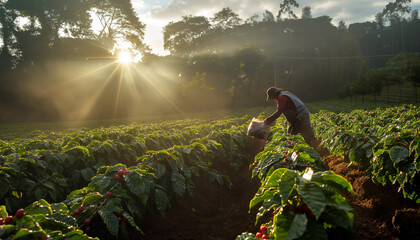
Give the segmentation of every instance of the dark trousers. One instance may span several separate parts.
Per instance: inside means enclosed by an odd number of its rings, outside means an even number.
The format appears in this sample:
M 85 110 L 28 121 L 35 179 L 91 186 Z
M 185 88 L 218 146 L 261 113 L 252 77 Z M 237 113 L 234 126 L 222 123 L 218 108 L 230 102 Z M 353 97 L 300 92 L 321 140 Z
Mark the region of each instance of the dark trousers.
M 289 123 L 288 126 L 288 133 L 294 135 L 300 134 L 310 146 L 315 148 L 316 146 L 316 140 L 312 126 L 311 126 L 309 113 L 299 116 L 299 118 L 298 118 L 295 113 L 295 116 L 285 113 L 286 117 L 288 115 L 287 119 Z

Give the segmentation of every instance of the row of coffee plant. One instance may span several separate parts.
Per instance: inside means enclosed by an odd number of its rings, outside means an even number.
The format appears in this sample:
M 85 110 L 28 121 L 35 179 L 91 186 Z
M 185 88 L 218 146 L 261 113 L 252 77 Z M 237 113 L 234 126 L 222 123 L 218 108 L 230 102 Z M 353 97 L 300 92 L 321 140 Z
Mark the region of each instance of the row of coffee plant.
M 354 212 L 343 195 L 344 192 L 354 193 L 351 184 L 342 177 L 324 169 L 322 162 L 322 158 L 317 151 L 307 145 L 301 136 L 289 136 L 283 127 L 278 124 L 271 131 L 271 136 L 263 151 L 258 154 L 253 165 L 253 177 L 258 176 L 261 181 L 261 186 L 250 203 L 250 208 L 259 207 L 256 219 L 256 224 L 261 224 L 259 233 L 243 233 L 236 238 L 237 240 L 268 239 L 328 239 L 328 235 L 337 231 L 351 233 L 353 229 Z M 261 223 L 261 221 L 269 221 Z
M 215 121 L 205 122 L 200 125 L 193 125 L 191 121 L 186 121 L 186 125 L 182 128 L 179 121 L 171 122 L 166 122 L 152 128 L 150 124 L 145 127 L 135 125 L 86 130 L 76 133 L 63 134 L 61 138 L 51 139 L 22 139 L 0 142 L 0 204 L 4 204 L 10 209 L 14 210 L 40 199 L 54 202 L 64 200 L 69 192 L 87 185 L 96 172 L 101 166 L 112 165 L 122 163 L 128 166 L 136 165 L 138 157 L 144 155 L 147 151 L 165 149 L 178 145 L 188 144 L 194 139 L 209 135 L 213 131 L 225 129 L 233 125 L 244 124 L 246 117 Z M 141 128 L 146 132 L 140 132 Z M 144 129 L 149 129 L 149 133 Z
M 178 144 L 166 149 L 147 151 L 128 165 L 120 163 L 111 166 L 107 164 L 97 165 L 98 169 L 89 180 L 87 186 L 71 192 L 63 202 L 51 204 L 43 199 L 37 199 L 32 203 L 15 211 L 4 205 L 0 207 L 0 239 L 89 239 L 87 235 L 101 237 L 112 235 L 116 237 L 128 239 L 132 238 L 133 232 L 141 232 L 141 222 L 147 221 L 146 214 L 164 214 L 174 197 L 182 197 L 186 194 L 194 195 L 195 181 L 199 176 L 208 178 L 210 182 L 215 182 L 231 188 L 231 183 L 229 177 L 216 171 L 211 167 L 216 160 L 236 169 L 243 164 L 246 157 L 243 153 L 246 139 L 246 124 L 232 126 L 232 121 L 229 128 L 214 130 L 200 138 L 196 138 L 186 145 Z M 69 165 L 69 155 L 73 161 L 83 165 L 95 164 L 96 155 L 91 152 L 92 148 L 78 145 L 66 150 L 73 154 L 66 155 L 65 171 L 72 171 L 71 167 L 76 165 Z M 5 180 L 20 181 L 19 176 L 10 177 L 11 169 L 25 169 L 27 162 L 2 162 L 1 173 Z M 50 163 L 41 162 L 40 158 L 27 160 L 32 164 L 32 169 L 37 175 L 38 167 L 48 169 Z M 22 192 L 13 191 L 13 196 L 15 201 L 24 197 Z M 45 184 L 47 193 L 54 191 L 56 186 Z M 79 169 L 81 177 L 86 179 L 91 175 Z M 66 178 L 66 183 L 73 180 Z M 9 200 L 9 205 L 16 206 Z M 31 173 L 28 168 L 28 177 Z M 16 214 L 7 214 L 14 211 Z
M 395 186 L 396 190 L 403 193 L 404 197 L 414 200 L 420 204 L 420 176 L 419 172 L 420 168 L 420 137 L 419 133 L 420 121 L 420 107 L 412 105 L 401 105 L 403 106 L 388 108 L 379 108 L 372 110 L 355 110 L 350 113 L 336 113 L 325 111 L 321 111 L 313 116 L 313 120 L 315 131 L 319 137 L 323 139 L 322 144 L 328 148 L 330 152 L 344 157 L 348 159 L 352 162 L 357 162 L 375 182 L 385 185 L 389 184 Z

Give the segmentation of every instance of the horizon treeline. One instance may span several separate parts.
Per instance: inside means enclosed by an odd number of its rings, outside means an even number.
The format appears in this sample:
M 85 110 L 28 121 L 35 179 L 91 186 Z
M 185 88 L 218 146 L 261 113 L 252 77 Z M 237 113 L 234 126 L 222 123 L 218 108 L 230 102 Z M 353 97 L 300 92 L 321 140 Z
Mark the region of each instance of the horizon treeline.
M 309 6 L 303 7 L 301 17 L 297 16 L 291 9 L 298 6 L 297 2 L 288 0 L 280 3 L 278 13 L 274 14 L 267 10 L 261 15 L 253 15 L 244 21 L 227 6 L 210 18 L 199 16 L 184 16 L 178 21 L 170 22 L 163 28 L 165 49 L 171 53 L 167 56 L 158 56 L 151 53 L 151 49 L 143 42 L 145 25 L 135 16 L 130 0 L 116 1 L 65 1 L 65 5 L 50 1 L 32 1 L 0 1 L 0 107 L 2 112 L 0 122 L 27 121 L 72 120 L 128 117 L 142 115 L 260 106 L 270 104 L 265 101 L 265 90 L 271 86 L 277 86 L 294 93 L 305 101 L 313 101 L 360 95 L 379 95 L 383 87 L 408 82 L 415 90 L 419 87 L 420 49 L 420 21 L 417 10 L 411 10 L 409 0 L 398 0 L 388 3 L 372 22 L 353 23 L 347 26 L 342 20 L 336 27 L 329 16 L 313 17 Z M 142 62 L 123 65 L 116 62 L 115 56 L 124 48 L 130 49 L 132 55 L 142 55 Z M 93 18 L 98 18 L 100 23 L 96 30 L 92 30 Z M 413 90 L 414 102 L 417 102 L 417 92 Z

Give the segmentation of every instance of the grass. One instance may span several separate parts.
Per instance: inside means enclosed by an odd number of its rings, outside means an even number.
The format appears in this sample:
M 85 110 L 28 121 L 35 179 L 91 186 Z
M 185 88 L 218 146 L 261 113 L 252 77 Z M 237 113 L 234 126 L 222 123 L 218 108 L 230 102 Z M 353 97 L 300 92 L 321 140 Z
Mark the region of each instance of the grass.
M 0 139 L 6 140 L 13 138 L 29 137 L 35 132 L 55 132 L 72 131 L 72 129 L 78 129 L 83 128 L 92 129 L 102 127 L 106 127 L 123 125 L 127 125 L 133 123 L 143 124 L 152 123 L 157 123 L 165 121 L 192 119 L 214 119 L 214 120 L 233 117 L 241 117 L 248 114 L 250 117 L 256 117 L 261 113 L 265 111 L 270 112 L 276 110 L 273 108 L 255 107 L 257 108 L 244 108 L 229 110 L 222 110 L 205 112 L 189 113 L 185 115 L 179 114 L 158 115 L 152 116 L 143 116 L 121 119 L 88 120 L 84 121 L 60 122 L 46 122 L 24 123 L 4 123 L 0 124 Z
M 26 123 L 6 123 L 0 124 L 0 139 L 6 140 L 13 138 L 29 137 L 35 132 L 55 132 L 72 131 L 72 129 L 78 129 L 83 128 L 92 129 L 100 127 L 106 127 L 123 125 L 127 125 L 133 123 L 143 124 L 150 123 L 157 123 L 167 121 L 190 119 L 220 119 L 232 117 L 241 117 L 248 114 L 251 117 L 258 117 L 261 113 L 270 114 L 276 111 L 274 103 L 267 107 L 244 108 L 229 110 L 222 110 L 205 112 L 189 113 L 185 115 L 175 114 L 148 116 L 141 116 L 132 118 L 118 119 L 93 120 L 66 122 L 48 122 Z M 390 107 L 402 104 L 397 104 L 375 103 L 372 101 L 366 100 L 363 104 L 360 99 L 358 102 L 350 101 L 350 99 L 344 99 L 342 100 L 329 100 L 306 103 L 308 108 L 311 113 L 316 113 L 322 110 L 326 110 L 336 112 L 350 112 L 355 109 L 360 109 L 367 110 L 380 107 Z

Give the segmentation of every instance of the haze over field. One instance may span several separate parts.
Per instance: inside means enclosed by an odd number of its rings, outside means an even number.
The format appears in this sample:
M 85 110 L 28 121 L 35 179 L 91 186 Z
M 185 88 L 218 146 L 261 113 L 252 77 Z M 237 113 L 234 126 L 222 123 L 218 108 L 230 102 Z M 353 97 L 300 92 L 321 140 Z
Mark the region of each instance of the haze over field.
M 0 6 L 0 122 L 74 120 L 117 118 L 202 111 L 221 110 L 270 105 L 265 99 L 265 91 L 272 86 L 282 87 L 296 94 L 305 102 L 348 97 L 352 101 L 369 97 L 384 102 L 416 102 L 420 63 L 420 33 L 419 0 L 371 1 L 305 1 L 288 0 L 272 1 L 191 1 L 90 0 L 57 2 L 52 1 L 2 0 Z

